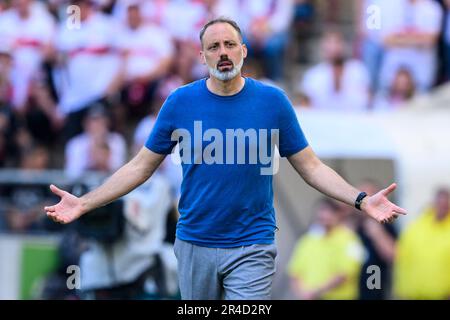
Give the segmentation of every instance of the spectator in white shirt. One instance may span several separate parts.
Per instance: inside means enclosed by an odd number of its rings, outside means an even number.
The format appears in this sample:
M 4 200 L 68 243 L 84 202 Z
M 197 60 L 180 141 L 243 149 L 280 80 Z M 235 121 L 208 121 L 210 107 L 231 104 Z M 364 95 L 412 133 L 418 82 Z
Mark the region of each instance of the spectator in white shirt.
M 161 26 L 165 29 L 178 41 L 187 41 L 197 43 L 198 41 L 198 34 L 202 26 L 208 18 L 207 8 L 202 1 L 194 0 L 171 0 L 167 5 L 163 15 L 161 18 Z
M 127 157 L 127 153 L 125 139 L 119 134 L 110 131 L 108 127 L 108 117 L 103 106 L 99 105 L 94 105 L 89 111 L 84 122 L 85 132 L 73 138 L 67 143 L 65 153 L 65 170 L 68 177 L 72 179 L 76 179 L 81 177 L 89 170 L 97 169 L 100 165 L 97 160 L 107 151 L 109 155 L 108 168 L 101 166 L 103 171 L 107 171 L 111 172 L 116 170 L 124 164 Z M 109 151 L 102 147 L 106 142 Z M 93 150 L 100 147 L 102 150 Z
M 434 85 L 435 81 L 437 65 L 437 56 L 436 49 L 443 16 L 442 11 L 439 5 L 436 1 L 428 0 L 398 0 L 391 3 L 390 10 L 383 12 L 383 26 L 385 51 L 385 55 L 381 71 L 380 84 L 384 90 L 390 86 L 398 69 L 402 67 L 405 67 L 411 70 L 413 77 L 417 82 L 417 89 L 420 91 L 426 91 Z
M 74 136 L 82 131 L 81 121 L 89 105 L 96 101 L 101 100 L 116 94 L 119 90 L 123 65 L 123 60 L 117 48 L 118 28 L 114 21 L 109 16 L 97 11 L 90 0 L 73 0 L 72 4 L 80 6 L 81 28 L 68 28 L 65 21 L 61 24 L 58 34 L 56 48 L 60 54 L 60 58 L 63 62 L 57 73 L 56 83 L 60 84 L 59 90 L 60 94 L 59 111 L 66 116 L 66 122 L 65 133 L 66 139 Z
M 55 26 L 53 17 L 48 12 L 42 3 L 32 0 L 14 0 L 11 8 L 0 15 L 0 42 L 5 42 L 10 44 L 13 49 L 13 105 L 18 112 L 22 111 L 27 100 L 29 91 L 29 85 L 32 77 L 36 75 L 44 61 L 48 58 L 54 35 Z
M 133 113 L 141 116 L 149 112 L 148 107 L 151 105 L 154 91 L 159 80 L 167 75 L 171 66 L 174 53 L 174 49 L 171 37 L 164 29 L 153 23 L 145 23 L 138 1 L 131 2 L 127 9 L 127 22 L 122 31 L 120 36 L 119 45 L 121 49 L 125 54 L 125 73 L 122 86 L 122 100 L 129 110 Z
M 363 63 L 357 60 L 347 58 L 345 51 L 346 46 L 342 34 L 334 31 L 329 31 L 323 37 L 321 47 L 324 57 L 324 61 L 313 67 L 306 72 L 302 82 L 298 91 L 306 95 L 310 100 L 313 108 L 320 110 L 337 111 L 364 111 L 368 108 L 370 79 L 368 72 Z

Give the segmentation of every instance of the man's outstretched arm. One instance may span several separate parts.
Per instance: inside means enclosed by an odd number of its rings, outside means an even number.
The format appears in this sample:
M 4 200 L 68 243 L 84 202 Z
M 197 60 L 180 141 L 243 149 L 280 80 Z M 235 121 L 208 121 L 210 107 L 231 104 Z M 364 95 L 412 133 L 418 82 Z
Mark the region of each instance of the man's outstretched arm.
M 57 222 L 65 224 L 69 223 L 78 218 L 82 215 L 96 208 L 107 204 L 128 193 L 144 182 L 149 178 L 164 159 L 165 155 L 155 153 L 145 147 L 144 146 L 134 158 L 118 170 L 99 187 L 81 197 L 77 197 L 51 184 L 50 190 L 61 198 L 60 202 L 56 205 L 45 207 L 46 215 Z
M 320 161 L 320 160 L 309 146 L 288 158 L 289 162 L 309 185 L 326 195 L 354 207 L 357 196 L 361 192 L 349 184 L 339 175 L 332 169 Z M 400 214 L 406 214 L 406 210 L 397 206 L 388 200 L 387 196 L 396 188 L 396 184 L 392 184 L 388 187 L 380 191 L 374 195 L 364 198 L 361 207 L 362 210 L 380 223 L 391 222 Z

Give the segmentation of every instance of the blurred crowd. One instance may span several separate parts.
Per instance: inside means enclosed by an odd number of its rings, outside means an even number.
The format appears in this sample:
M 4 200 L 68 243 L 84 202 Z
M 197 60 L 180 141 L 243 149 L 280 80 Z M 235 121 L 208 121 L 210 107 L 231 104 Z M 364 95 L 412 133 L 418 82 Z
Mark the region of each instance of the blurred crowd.
M 348 112 L 397 109 L 416 95 L 427 91 L 450 78 L 450 1 L 424 0 L 374 0 L 354 1 L 355 18 L 352 32 L 342 32 L 330 13 L 319 21 L 321 27 L 317 29 L 318 7 L 324 6 L 323 1 L 291 0 L 151 0 L 49 0 L 1 0 L 0 5 L 0 166 L 18 167 L 21 153 L 34 144 L 52 147 L 57 140 L 60 145 L 87 131 L 85 120 L 88 110 L 95 104 L 102 104 L 110 120 L 107 129 L 117 131 L 123 137 L 115 136 L 114 141 L 124 138 L 130 140 L 129 124 L 155 114 L 168 94 L 179 86 L 207 75 L 207 70 L 199 63 L 198 54 L 200 48 L 198 33 L 202 25 L 212 17 L 225 16 L 235 19 L 242 28 L 249 51 L 247 74 L 286 87 L 297 105 L 312 108 Z M 110 169 L 114 169 L 126 159 L 123 148 L 110 148 Z M 314 50 L 302 48 L 313 38 L 321 43 Z M 293 81 L 292 70 L 300 64 L 301 79 Z M 84 143 L 71 144 L 75 149 Z M 334 8 L 342 1 L 333 1 Z M 63 165 L 55 159 L 54 165 Z M 84 163 L 95 167 L 95 163 Z
M 182 85 L 207 76 L 207 70 L 199 61 L 200 42 L 198 36 L 201 27 L 211 18 L 225 16 L 236 20 L 242 29 L 250 54 L 244 65 L 243 74 L 284 87 L 297 107 L 340 112 L 387 112 L 403 108 L 414 97 L 450 80 L 450 0 L 369 0 L 353 1 L 352 30 L 342 28 L 336 15 L 345 0 L 85 0 L 0 0 L 0 167 L 35 170 L 63 169 L 71 181 L 83 180 L 92 170 L 108 175 L 120 167 L 145 143 L 160 107 L 171 91 Z M 424 265 L 420 252 L 412 256 L 405 252 L 419 239 L 407 234 L 426 229 L 430 238 L 437 237 L 432 230 L 441 228 L 448 233 L 448 214 L 441 219 L 432 217 L 445 209 L 432 209 L 398 240 L 397 231 L 390 227 L 381 227 L 363 219 L 349 223 L 351 229 L 343 226 L 350 220 L 335 203 L 323 200 L 317 207 L 319 219 L 295 250 L 290 269 L 298 296 L 304 298 L 386 298 L 382 290 L 369 291 L 361 289 L 366 279 L 357 280 L 356 275 L 362 274 L 364 252 L 369 252 L 368 265 L 390 268 L 396 256 L 399 268 L 409 269 L 411 278 L 419 276 L 404 264 Z M 140 191 L 152 188 L 159 191 L 159 202 L 149 203 L 136 191 L 125 205 L 124 211 L 129 223 L 123 241 L 115 244 L 107 253 L 94 246 L 97 254 L 80 259 L 84 264 L 108 265 L 106 257 L 111 251 L 141 253 L 141 258 L 158 252 L 166 266 L 172 263 L 164 251 L 134 247 L 130 239 L 161 243 L 166 237 L 165 229 L 173 231 L 174 221 L 155 226 L 144 218 L 150 212 L 158 212 L 163 219 L 173 218 L 181 180 L 180 169 L 168 158 L 152 181 Z M 43 228 L 41 209 L 48 200 L 48 190 L 40 186 L 0 186 L 2 196 L 8 203 L 1 202 L 0 230 L 27 232 Z M 136 275 L 146 274 L 159 258 L 142 261 L 132 275 L 122 274 L 119 283 L 125 283 Z M 438 253 L 448 259 L 449 246 L 444 249 L 424 250 L 424 260 L 440 259 Z M 93 287 L 112 286 L 112 278 L 101 278 L 94 273 L 87 281 Z M 398 278 L 397 293 L 413 292 L 411 280 Z M 413 297 L 426 297 L 425 284 L 416 279 L 418 293 Z M 134 257 L 126 257 L 116 267 L 119 271 Z M 429 266 L 418 271 L 428 285 L 426 274 Z M 383 272 L 382 283 L 390 283 Z M 450 283 L 444 274 L 441 283 Z M 324 237 L 331 229 L 334 237 Z M 448 196 L 448 191 L 442 191 L 440 197 Z M 147 239 L 150 231 L 158 233 Z M 145 206 L 159 209 L 144 210 Z M 432 269 L 433 274 L 443 271 Z
M 219 16 L 232 17 L 241 27 L 250 53 L 243 70 L 246 75 L 277 84 L 285 88 L 296 106 L 340 112 L 387 111 L 401 108 L 416 95 L 425 92 L 450 79 L 450 0 L 374 0 L 354 1 L 352 7 L 355 14 L 351 31 L 343 31 L 334 15 L 342 1 L 284 0 L 72 0 L 1 0 L 0 6 L 0 167 L 20 167 L 20 157 L 36 146 L 51 150 L 48 167 L 65 168 L 73 178 L 88 169 L 114 170 L 126 160 L 133 144 L 134 129 L 138 123 L 156 115 L 162 103 L 172 90 L 183 84 L 207 76 L 207 69 L 198 61 L 200 46 L 198 35 L 201 26 L 211 18 Z M 88 116 L 90 109 L 104 109 L 95 116 Z M 317 13 L 324 7 L 330 7 L 326 13 Z

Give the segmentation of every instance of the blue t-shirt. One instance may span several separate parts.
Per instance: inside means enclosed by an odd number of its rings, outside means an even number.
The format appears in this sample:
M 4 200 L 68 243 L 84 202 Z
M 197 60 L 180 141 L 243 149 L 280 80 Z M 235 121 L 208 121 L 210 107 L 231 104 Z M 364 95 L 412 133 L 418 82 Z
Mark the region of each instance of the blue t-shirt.
M 268 162 L 274 152 L 271 143 L 277 145 L 281 157 L 287 157 L 300 151 L 308 145 L 291 104 L 283 91 L 250 78 L 245 78 L 245 84 L 241 91 L 231 96 L 219 96 L 208 90 L 205 78 L 178 88 L 168 97 L 161 109 L 153 129 L 145 145 L 148 149 L 160 154 L 169 154 L 179 141 L 183 173 L 179 206 L 180 217 L 178 222 L 176 235 L 180 239 L 201 246 L 226 248 L 254 244 L 269 244 L 274 242 L 274 234 L 276 227 L 273 198 L 272 174 L 267 174 L 268 167 L 276 168 L 273 161 Z

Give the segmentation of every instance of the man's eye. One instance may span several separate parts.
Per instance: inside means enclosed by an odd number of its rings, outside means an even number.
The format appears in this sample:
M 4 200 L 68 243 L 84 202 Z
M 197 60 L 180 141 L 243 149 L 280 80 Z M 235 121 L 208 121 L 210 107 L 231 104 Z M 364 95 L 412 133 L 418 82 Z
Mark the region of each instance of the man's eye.
M 227 46 L 229 47 L 233 47 L 237 44 L 233 43 L 228 43 Z
M 211 50 L 217 49 L 218 46 L 216 45 L 214 45 L 208 48 Z

